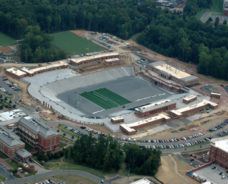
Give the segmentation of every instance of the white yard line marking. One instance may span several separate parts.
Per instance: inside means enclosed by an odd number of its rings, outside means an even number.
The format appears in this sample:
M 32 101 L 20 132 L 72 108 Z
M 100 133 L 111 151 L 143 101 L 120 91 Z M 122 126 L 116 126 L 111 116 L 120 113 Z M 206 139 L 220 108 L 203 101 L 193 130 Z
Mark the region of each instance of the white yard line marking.
M 153 96 L 146 97 L 139 99 L 135 100 L 137 101 L 141 101 L 144 100 L 155 97 L 157 95 L 153 95 Z
M 104 111 L 104 109 L 101 110 L 97 111 L 96 111 L 91 114 L 96 114 Z

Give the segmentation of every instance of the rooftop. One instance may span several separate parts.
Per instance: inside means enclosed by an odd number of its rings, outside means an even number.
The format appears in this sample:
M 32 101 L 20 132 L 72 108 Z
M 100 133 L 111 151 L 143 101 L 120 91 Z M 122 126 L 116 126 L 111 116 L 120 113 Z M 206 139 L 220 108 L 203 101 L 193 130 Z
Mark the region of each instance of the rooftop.
M 179 109 L 172 110 L 169 112 L 173 112 L 171 113 L 178 115 L 176 116 L 180 116 L 185 112 L 191 111 L 191 110 L 206 106 L 207 105 L 209 105 L 213 107 L 217 107 L 218 104 L 215 103 L 207 100 L 202 100 L 201 102 L 194 104 L 193 104 L 189 106 L 184 107 Z
M 186 96 L 184 99 L 184 100 L 189 101 L 193 100 L 194 99 L 198 97 L 194 95 L 188 95 L 190 96 Z
M 112 117 L 111 120 L 116 121 L 124 120 L 125 119 L 121 116 L 115 116 L 117 117 Z
M 21 68 L 23 69 L 20 69 L 27 73 L 31 75 L 41 72 L 53 69 L 60 67 L 67 67 L 68 65 L 66 62 L 62 61 L 57 61 L 59 62 L 55 62 L 50 64 L 46 66 L 39 67 L 31 69 L 29 69 L 25 67 Z
M 174 103 L 175 102 L 171 102 L 171 100 L 167 99 L 166 100 L 162 100 L 157 102 L 146 105 L 136 108 L 135 109 L 135 110 L 143 113 L 146 112 L 156 109 L 170 105 Z
M 40 134 L 44 136 L 45 137 L 51 136 L 53 135 L 57 135 L 58 133 L 53 129 L 48 127 L 48 126 L 41 122 L 33 119 L 27 119 L 23 118 L 17 123 L 22 124 L 28 128 L 32 131 L 37 134 Z
M 27 115 L 21 110 L 19 109 L 15 109 L 11 111 L 8 111 L 0 113 L 0 122 L 8 121 L 13 120 L 13 119 L 23 117 Z
M 26 150 L 25 149 L 21 149 L 16 152 L 18 156 L 20 156 L 22 158 L 27 158 L 32 156 L 32 154 Z
M 131 184 L 152 184 L 152 182 L 146 178 L 142 178 L 142 179 L 129 183 Z
M 152 66 L 159 70 L 164 72 L 176 78 L 181 79 L 186 78 L 191 76 L 191 75 L 174 67 L 165 63 L 166 62 L 157 61 L 159 62 L 152 63 Z
M 24 145 L 24 144 L 17 135 L 10 131 L 5 128 L 1 127 L 0 130 L 0 141 L 4 143 L 5 144 L 10 147 Z
M 6 69 L 7 72 L 15 75 L 19 77 L 22 77 L 26 75 L 27 73 L 17 68 L 13 67 L 11 68 Z
M 228 136 L 225 137 L 212 139 L 211 142 L 213 146 L 218 148 L 226 152 L 227 154 L 228 152 Z
M 91 60 L 103 58 L 108 57 L 118 57 L 119 55 L 119 53 L 115 52 L 110 52 L 108 53 L 102 53 L 90 56 L 88 56 L 77 58 L 71 59 L 71 61 L 77 64 L 81 63 L 82 62 Z M 106 61 L 109 62 L 111 61 Z
M 136 128 L 140 126 L 143 126 L 156 121 L 161 120 L 169 120 L 170 118 L 170 117 L 163 113 L 161 113 L 157 115 L 143 120 L 138 121 L 133 123 L 125 124 L 121 124 L 120 126 L 130 133 L 130 132 L 134 132 L 137 131 L 133 128 Z
M 112 58 L 104 60 L 108 63 L 111 62 L 116 62 L 120 60 L 119 58 Z

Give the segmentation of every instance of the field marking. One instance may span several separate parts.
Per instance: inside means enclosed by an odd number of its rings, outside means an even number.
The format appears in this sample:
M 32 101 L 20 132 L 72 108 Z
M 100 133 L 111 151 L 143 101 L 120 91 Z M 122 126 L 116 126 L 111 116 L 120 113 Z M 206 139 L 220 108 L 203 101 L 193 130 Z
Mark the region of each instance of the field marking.
M 130 101 L 121 96 L 117 94 L 112 91 L 105 88 L 101 88 L 96 90 L 88 92 L 84 92 L 81 94 L 80 95 L 90 100 L 91 101 L 104 109 L 108 109 L 115 108 L 119 106 L 126 105 L 124 104 L 130 103 Z
M 150 96 L 138 99 L 135 101 L 139 101 L 146 100 L 147 99 L 156 97 L 158 95 L 152 95 L 154 96 Z
M 140 101 L 145 100 L 151 98 L 153 98 L 159 96 L 164 96 L 166 94 L 164 93 L 160 94 L 155 95 L 142 98 L 136 100 L 137 102 Z
M 101 110 L 97 111 L 96 111 L 91 114 L 96 114 L 104 111 L 104 109 Z

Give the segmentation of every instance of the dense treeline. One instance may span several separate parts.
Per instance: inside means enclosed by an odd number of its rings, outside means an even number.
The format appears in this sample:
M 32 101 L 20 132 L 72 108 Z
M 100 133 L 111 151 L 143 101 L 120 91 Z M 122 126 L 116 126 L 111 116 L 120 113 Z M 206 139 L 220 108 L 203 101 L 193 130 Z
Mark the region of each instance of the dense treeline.
M 210 23 L 204 24 L 197 20 L 194 16 L 200 9 L 212 6 L 212 0 L 188 0 L 187 5 L 184 11 L 183 15 L 170 13 L 157 8 L 153 0 L 73 0 L 69 1 L 63 0 L 0 0 L 0 31 L 8 34 L 16 38 L 22 38 L 28 34 L 28 27 L 38 25 L 43 32 L 48 33 L 64 30 L 80 28 L 91 30 L 111 33 L 125 39 L 129 38 L 135 34 L 140 33 L 137 40 L 140 43 L 156 51 L 169 56 L 178 58 L 187 62 L 193 62 L 198 64 L 199 72 L 228 80 L 228 71 L 223 69 L 228 67 L 226 58 L 222 53 L 228 53 L 228 27 Z M 27 62 L 48 61 L 55 59 L 62 58 L 64 54 L 55 49 L 51 48 L 48 44 L 49 38 L 44 45 L 41 40 L 36 43 L 42 46 L 38 46 L 34 49 L 30 38 L 26 37 L 25 41 L 22 42 L 21 53 L 21 59 Z M 211 56 L 207 58 L 201 56 L 206 50 L 201 48 L 206 48 Z M 214 61 L 215 55 L 219 56 L 218 63 Z M 205 62 L 202 58 L 207 59 Z M 41 37 L 45 38 L 45 34 Z M 51 52 L 51 56 L 47 55 Z M 215 66 L 216 70 L 212 66 Z
M 49 35 L 42 32 L 38 26 L 31 26 L 27 28 L 27 29 L 24 37 L 20 44 L 20 50 L 21 60 L 25 62 L 41 62 L 39 61 L 45 62 L 57 60 L 62 59 L 66 57 L 65 53 L 59 49 L 52 46 L 51 43 L 51 39 L 52 39 Z
M 13 37 L 18 39 L 30 35 L 30 37 L 25 39 L 21 44 L 21 60 L 24 62 L 40 62 L 51 61 L 54 59 L 62 59 L 65 54 L 60 52 L 60 51 L 47 45 L 50 41 L 50 37 L 45 42 L 31 38 L 31 34 L 33 37 L 33 32 L 28 33 L 28 27 L 38 25 L 42 31 L 48 33 L 65 30 L 80 28 L 104 32 L 108 32 L 124 38 L 128 38 L 134 34 L 142 31 L 150 21 L 154 14 L 158 14 L 151 0 L 140 1 L 136 0 L 71 0 L 73 1 L 58 0 L 0 0 L 0 31 L 4 32 Z M 35 48 L 31 41 L 35 40 L 37 44 L 42 45 Z M 47 38 L 47 35 L 41 35 L 39 32 L 39 36 L 43 39 Z
M 191 16 L 196 14 L 202 9 L 206 9 L 211 7 L 213 2 L 213 0 L 188 0 L 185 8 L 184 15 L 187 16 Z
M 136 145 L 127 145 L 123 146 L 111 137 L 100 136 L 96 139 L 90 135 L 82 135 L 75 143 L 73 147 L 69 148 L 65 153 L 65 158 L 69 159 L 78 164 L 80 164 L 104 171 L 117 171 L 121 168 L 124 163 L 128 171 L 134 173 L 139 174 L 154 175 L 157 171 L 160 164 L 160 151 L 141 148 Z
M 198 65 L 198 71 L 201 73 L 228 80 L 228 62 L 227 58 L 228 48 L 228 26 L 219 25 L 215 22 L 214 26 L 209 22 L 206 24 L 204 24 L 199 21 L 193 16 L 178 16 L 163 12 L 163 13 L 148 25 L 146 29 L 142 32 L 138 38 L 138 42 L 158 52 L 168 56 L 175 57 L 187 62 L 192 62 Z M 204 56 L 206 51 L 209 57 L 202 57 L 203 54 Z M 188 7 L 185 8 L 188 10 Z
M 156 150 L 152 150 L 144 148 L 145 147 L 141 148 L 139 146 L 131 144 L 129 144 L 124 147 L 125 153 L 126 156 L 125 161 L 128 171 L 133 173 L 145 175 L 155 175 L 158 169 L 158 167 L 160 164 L 160 158 L 161 152 Z
M 82 28 L 90 30 L 94 30 L 111 33 L 119 36 L 123 38 L 128 38 L 132 35 L 143 30 L 153 17 L 153 16 L 159 12 L 155 7 L 153 0 L 147 0 L 143 1 L 135 0 L 72 0 L 70 1 L 62 0 L 0 0 L 0 25 L 5 25 L 0 27 L 0 31 L 7 33 L 12 36 L 18 38 L 22 37 L 26 30 L 26 26 L 31 25 L 39 25 L 43 31 L 48 33 L 53 32 L 78 28 Z

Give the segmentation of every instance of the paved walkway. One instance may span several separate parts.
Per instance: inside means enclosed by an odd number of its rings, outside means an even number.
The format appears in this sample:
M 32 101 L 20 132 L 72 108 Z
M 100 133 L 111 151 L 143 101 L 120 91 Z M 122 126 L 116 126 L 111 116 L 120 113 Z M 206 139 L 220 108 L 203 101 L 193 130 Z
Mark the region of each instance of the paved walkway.
M 18 178 L 10 180 L 5 181 L 5 184 L 33 184 L 40 181 L 50 178 L 54 176 L 66 176 L 66 177 L 70 175 L 72 176 L 76 176 L 83 177 L 94 182 L 98 184 L 101 180 L 102 178 L 99 177 L 84 171 L 76 170 L 55 170 L 44 173 L 33 175 L 34 176 L 30 176 L 23 178 Z

